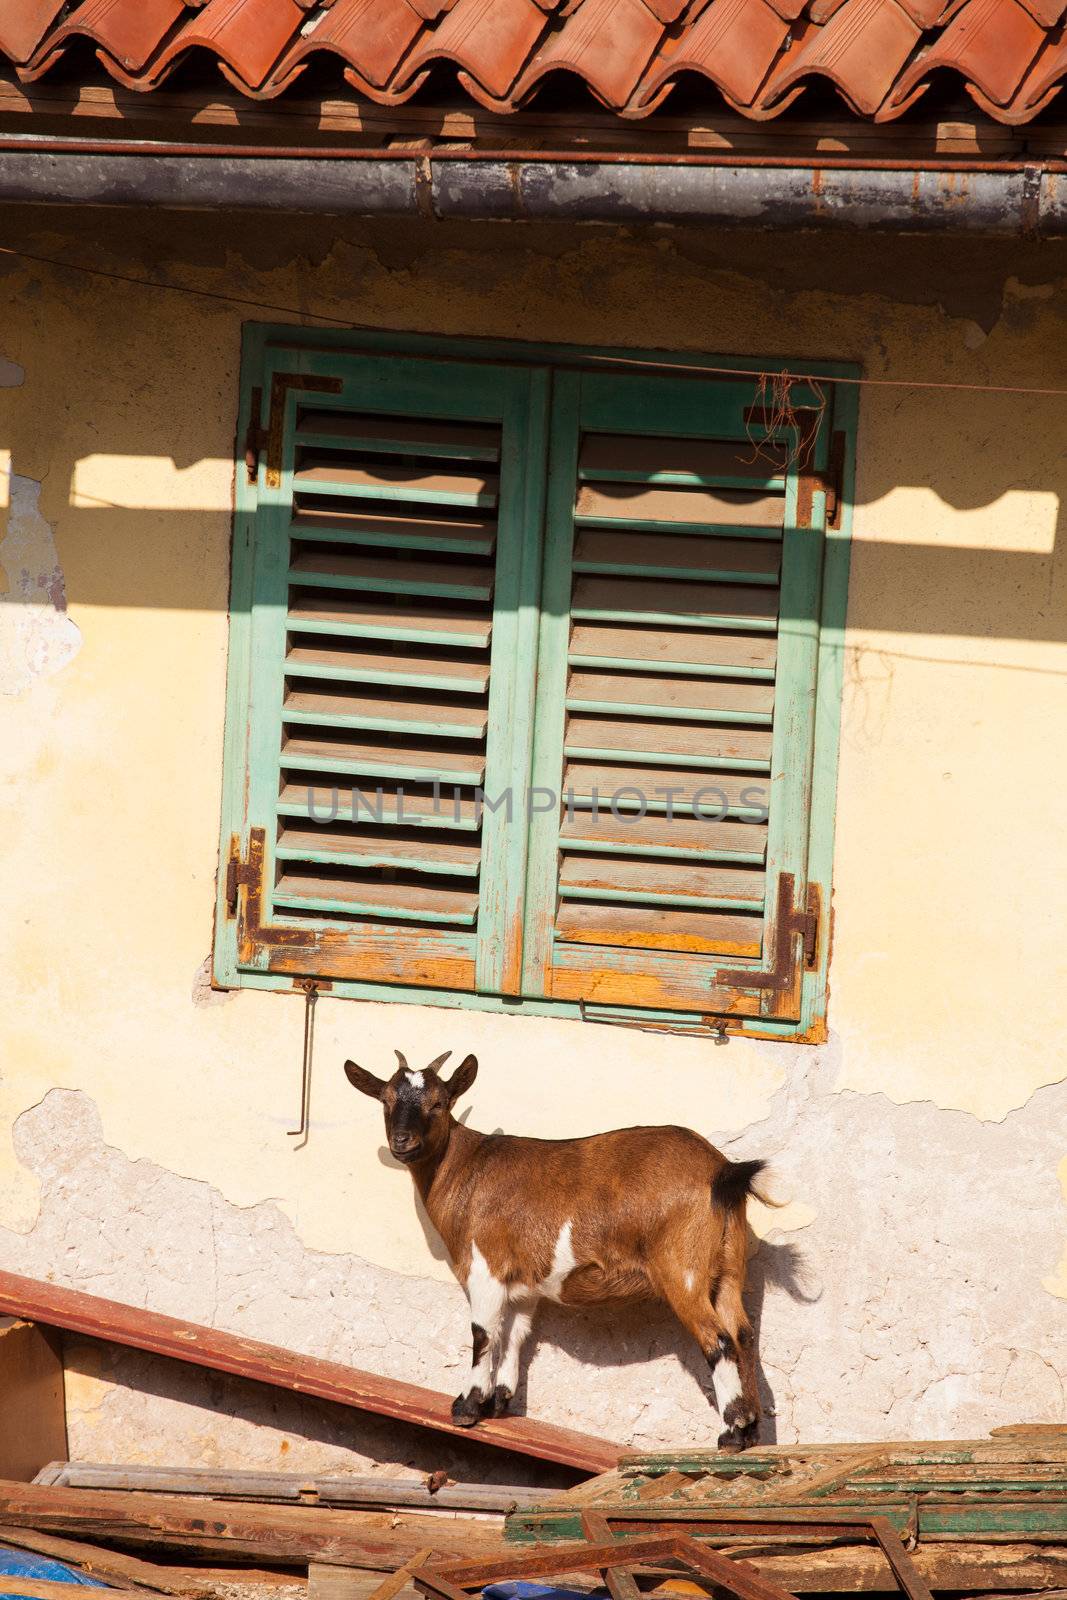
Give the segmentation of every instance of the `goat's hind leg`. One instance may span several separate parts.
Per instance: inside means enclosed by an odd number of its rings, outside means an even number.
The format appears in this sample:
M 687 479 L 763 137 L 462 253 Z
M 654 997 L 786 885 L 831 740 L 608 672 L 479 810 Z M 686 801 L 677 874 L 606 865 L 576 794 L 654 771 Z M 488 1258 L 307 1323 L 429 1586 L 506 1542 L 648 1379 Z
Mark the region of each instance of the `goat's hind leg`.
M 491 1275 L 480 1251 L 474 1246 L 465 1287 L 471 1311 L 472 1362 L 466 1389 L 454 1401 L 451 1409 L 452 1421 L 460 1426 L 473 1426 L 493 1408 L 491 1375 L 498 1348 L 507 1300 L 505 1286 Z
M 717 1442 L 720 1450 L 736 1452 L 746 1449 L 757 1442 L 761 1411 L 757 1382 L 755 1337 L 742 1301 L 740 1283 L 729 1277 L 720 1284 L 715 1297 L 716 1309 L 724 1328 L 724 1351 L 720 1377 L 716 1374 L 716 1388 L 724 1429 Z M 733 1359 L 727 1362 L 727 1347 Z

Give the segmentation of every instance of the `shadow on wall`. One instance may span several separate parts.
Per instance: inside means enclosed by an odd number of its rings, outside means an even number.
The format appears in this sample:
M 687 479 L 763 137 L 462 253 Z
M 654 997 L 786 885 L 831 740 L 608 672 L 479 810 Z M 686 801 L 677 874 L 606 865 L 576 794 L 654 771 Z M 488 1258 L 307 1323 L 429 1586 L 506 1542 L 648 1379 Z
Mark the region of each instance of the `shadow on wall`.
M 1067 396 L 869 387 L 863 391 L 855 503 L 875 507 L 901 487 L 928 489 L 936 501 L 965 512 L 996 507 L 1002 548 L 949 544 L 879 527 L 877 540 L 861 541 L 862 572 L 850 595 L 850 626 L 894 632 L 1057 641 L 1067 640 L 1067 573 L 1056 523 L 1067 496 Z M 803 355 L 783 347 L 781 326 L 803 325 L 789 314 L 790 296 L 819 285 L 836 292 L 835 309 L 804 342 L 811 359 L 854 359 L 875 348 L 874 368 L 901 378 L 903 364 L 927 379 L 955 376 L 960 336 L 928 355 L 921 345 L 884 360 L 893 303 L 929 322 L 930 302 L 940 297 L 981 342 L 993 326 L 1001 359 L 988 361 L 989 382 L 1063 388 L 1055 339 L 1034 339 L 1035 317 L 1056 318 L 1051 280 L 1067 271 L 1067 250 L 975 239 L 954 247 L 935 239 L 850 238 L 845 262 L 839 241 L 806 236 L 799 263 L 784 263 L 780 241 L 738 234 L 712 242 L 709 235 L 672 229 L 676 269 L 688 297 L 684 319 L 651 305 L 643 329 L 652 348 L 695 343 L 710 354 L 748 354 L 725 310 L 715 272 L 764 278 L 782 296 L 779 317 L 768 309 L 766 345 L 752 356 L 803 366 Z M 243 320 L 286 321 L 284 314 L 236 303 L 220 329 L 216 305 L 190 300 L 187 343 L 173 331 L 175 297 L 143 290 L 147 337 L 160 328 L 157 364 L 133 393 L 128 359 L 114 372 L 58 361 L 42 342 L 42 357 L 56 369 L 44 377 L 27 358 L 27 384 L 10 394 L 12 470 L 41 455 L 41 415 L 23 397 L 46 390 L 52 416 L 67 418 L 50 438 L 49 481 L 74 486 L 76 465 L 92 453 L 134 463 L 154 458 L 167 473 L 233 460 Z M 70 604 L 226 610 L 228 511 L 216 499 L 210 510 L 80 505 L 63 510 L 57 530 Z M 498 330 L 490 317 L 473 317 L 468 332 L 492 338 L 502 331 L 620 344 L 624 306 L 615 313 L 603 290 L 582 296 L 583 233 L 528 225 L 477 225 L 337 224 L 322 235 L 330 250 L 345 233 L 353 250 L 417 261 L 425 252 L 463 249 L 516 275 L 568 241 L 575 269 L 560 277 L 582 314 L 564 302 L 535 331 L 527 320 Z M 244 219 L 169 219 L 166 247 L 145 219 L 125 213 L 120 239 L 107 212 L 89 212 L 78 247 L 48 231 L 51 254 L 85 260 L 94 232 L 110 254 L 125 249 L 131 273 L 196 281 L 196 267 L 234 261 L 235 294 L 270 303 L 277 294 L 243 262 L 262 259 L 284 267 L 309 255 L 308 231 L 292 219 L 259 217 L 252 237 Z M 129 312 L 102 290 L 96 300 L 101 336 L 119 350 L 139 332 L 117 321 Z M 621 271 L 658 239 L 630 230 L 614 239 Z M 426 326 L 440 313 L 428 286 L 413 323 L 409 287 L 396 326 Z M 309 299 L 337 312 L 329 281 L 309 277 Z M 1008 304 L 1004 284 L 1029 277 L 1043 286 Z M 81 295 L 86 281 L 58 272 L 54 291 Z M 30 208 L 26 211 L 29 249 L 43 224 Z M 665 257 L 653 263 L 661 273 L 673 266 Z M 959 367 L 980 381 L 982 368 Z

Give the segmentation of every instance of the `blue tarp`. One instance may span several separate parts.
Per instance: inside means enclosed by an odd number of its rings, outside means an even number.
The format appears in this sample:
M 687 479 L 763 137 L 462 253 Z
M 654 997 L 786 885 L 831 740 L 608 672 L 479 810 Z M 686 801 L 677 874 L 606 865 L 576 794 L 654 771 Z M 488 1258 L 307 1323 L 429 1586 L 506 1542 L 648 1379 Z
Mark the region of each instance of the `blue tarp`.
M 597 1589 L 590 1593 L 524 1580 L 516 1580 L 492 1584 L 482 1591 L 487 1600 L 592 1600 L 592 1596 L 607 1595 L 606 1589 Z
M 10 1586 L 2 1581 L 6 1577 L 20 1577 L 42 1581 L 62 1582 L 79 1586 L 108 1587 L 97 1580 L 59 1561 L 33 1553 L 0 1546 L 0 1600 L 25 1600 L 16 1583 Z

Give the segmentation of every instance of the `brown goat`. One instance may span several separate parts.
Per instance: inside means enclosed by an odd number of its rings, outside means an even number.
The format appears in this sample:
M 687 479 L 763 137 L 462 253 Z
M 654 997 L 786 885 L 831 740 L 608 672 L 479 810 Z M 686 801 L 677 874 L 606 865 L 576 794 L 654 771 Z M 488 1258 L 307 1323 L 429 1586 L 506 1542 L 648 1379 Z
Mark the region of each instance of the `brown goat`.
M 387 1083 L 348 1060 L 344 1072 L 354 1087 L 382 1102 L 390 1152 L 407 1167 L 467 1293 L 472 1316 L 472 1368 L 466 1388 L 453 1402 L 452 1419 L 464 1426 L 507 1411 L 517 1385 L 520 1355 L 539 1298 L 578 1306 L 641 1299 L 663 1299 L 698 1342 L 714 1374 L 723 1427 L 718 1447 L 736 1452 L 755 1442 L 760 1414 L 753 1335 L 742 1301 L 746 1264 L 746 1202 L 763 1162 L 732 1163 L 696 1132 L 680 1127 L 640 1127 L 557 1141 L 476 1132 L 455 1120 L 451 1107 L 476 1078 L 477 1059 L 469 1055 L 446 1081 L 437 1074 L 449 1051 L 421 1071 L 411 1071 L 398 1050 L 399 1069 Z

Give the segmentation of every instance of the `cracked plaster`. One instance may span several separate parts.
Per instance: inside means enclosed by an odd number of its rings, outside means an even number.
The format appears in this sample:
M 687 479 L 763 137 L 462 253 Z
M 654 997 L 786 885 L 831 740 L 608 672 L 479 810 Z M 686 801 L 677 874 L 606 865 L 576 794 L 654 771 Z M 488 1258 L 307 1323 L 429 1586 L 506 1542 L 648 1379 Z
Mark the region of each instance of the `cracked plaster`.
M 0 839 L 0 966 L 7 976 L 0 1078 L 0 1263 L 192 1315 L 193 1305 L 258 1335 L 449 1386 L 467 1338 L 461 1298 L 412 1205 L 407 1178 L 381 1159 L 380 1113 L 342 1083 L 345 1055 L 381 1071 L 398 1045 L 415 1061 L 449 1046 L 481 1056 L 473 1123 L 555 1137 L 635 1121 L 685 1121 L 737 1153 L 772 1154 L 787 1211 L 755 1215 L 765 1368 L 782 1438 L 972 1431 L 1061 1407 L 1065 1219 L 1055 1180 L 1064 1124 L 1063 831 L 1064 717 L 1063 406 L 1031 397 L 868 388 L 862 400 L 835 860 L 829 1047 L 797 1048 L 733 1039 L 727 1047 L 555 1021 L 320 1000 L 308 1149 L 286 1142 L 298 1093 L 303 1008 L 294 999 L 249 990 L 223 1000 L 204 981 L 216 862 L 239 324 L 252 310 L 36 269 L 3 269 L 6 345 L 23 382 L 0 390 L 0 423 L 23 472 L 19 515 L 54 533 L 82 644 L 74 666 L 0 705 L 6 829 Z M 322 223 L 129 215 L 121 232 L 73 212 L 69 236 L 27 214 L 23 234 L 42 254 L 93 251 L 100 264 L 282 307 L 308 304 L 376 328 L 860 360 L 874 377 L 1060 385 L 1064 257 L 1058 250 L 876 239 L 783 244 L 703 233 Z M 534 1410 L 648 1443 L 708 1440 L 714 1427 L 670 1324 L 549 1315 L 529 1379 Z M 352 1418 L 324 1420 L 304 1450 L 291 1408 L 264 1421 L 262 1455 L 245 1390 L 125 1354 L 104 1372 L 85 1355 L 79 1440 L 206 1460 L 204 1452 L 304 1462 L 350 1448 Z M 381 1439 L 359 1435 L 359 1460 L 387 1453 Z

